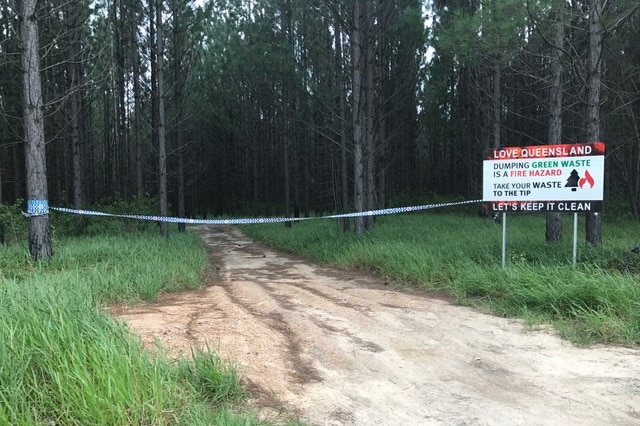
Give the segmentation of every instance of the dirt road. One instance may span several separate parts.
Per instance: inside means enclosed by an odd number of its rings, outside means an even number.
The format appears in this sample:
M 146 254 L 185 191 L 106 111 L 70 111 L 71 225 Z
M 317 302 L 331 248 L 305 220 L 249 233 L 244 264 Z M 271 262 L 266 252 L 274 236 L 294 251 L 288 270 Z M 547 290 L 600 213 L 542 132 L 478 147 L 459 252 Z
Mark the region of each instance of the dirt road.
M 434 298 L 395 290 L 377 278 L 320 267 L 252 242 L 233 227 L 197 227 L 210 249 L 218 273 L 204 290 L 165 295 L 156 304 L 120 309 L 118 313 L 149 343 L 156 337 L 176 354 L 187 353 L 191 345 L 199 346 L 206 342 L 240 365 L 244 379 L 254 394 L 253 403 L 268 415 L 283 408 L 315 425 L 640 425 L 640 349 L 611 347 L 577 348 L 546 330 L 526 331 L 520 321 L 487 315 Z

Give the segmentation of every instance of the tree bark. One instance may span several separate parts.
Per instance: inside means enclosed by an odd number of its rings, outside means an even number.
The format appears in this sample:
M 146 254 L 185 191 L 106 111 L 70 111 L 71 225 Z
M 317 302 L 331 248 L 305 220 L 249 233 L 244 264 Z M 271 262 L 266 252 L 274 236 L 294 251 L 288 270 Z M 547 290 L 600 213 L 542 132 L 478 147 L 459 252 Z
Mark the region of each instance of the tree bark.
M 589 45 L 588 62 L 586 124 L 587 130 L 587 142 L 595 142 L 599 141 L 600 135 L 600 102 L 601 80 L 601 59 L 604 30 L 602 22 L 602 15 L 604 11 L 604 0 L 589 0 Z M 595 246 L 600 245 L 602 241 L 601 230 L 601 215 L 596 212 L 592 213 L 590 212 L 586 214 L 586 239 L 587 243 Z
M 562 136 L 562 111 L 563 99 L 562 76 L 562 59 L 564 47 L 564 31 L 563 6 L 557 6 L 555 13 L 553 44 L 551 47 L 551 81 L 549 99 L 549 106 L 550 114 L 548 134 L 548 144 L 560 144 Z M 546 216 L 546 231 L 545 236 L 547 242 L 556 242 L 561 241 L 563 237 L 562 220 L 561 213 L 555 212 L 548 212 Z
M 155 10 L 155 4 L 156 0 L 149 0 L 149 24 L 148 22 L 149 33 L 148 37 L 149 41 L 149 60 L 150 76 L 151 98 L 151 146 L 158 146 L 158 134 L 157 130 L 158 112 L 157 62 L 157 52 Z
M 290 123 L 292 114 L 291 109 L 291 96 L 287 81 L 283 81 L 282 89 L 283 91 L 283 124 L 282 128 L 283 146 L 283 153 L 285 204 L 285 218 L 291 218 L 291 175 L 289 154 L 290 146 Z M 284 0 L 282 4 L 282 29 L 284 37 L 287 43 L 287 50 L 293 52 L 293 46 L 291 29 L 291 5 L 290 0 Z M 287 220 L 284 227 L 292 227 L 292 222 Z
M 162 20 L 163 4 L 163 0 L 156 0 L 155 8 L 156 16 L 156 47 L 157 87 L 157 130 L 158 144 L 159 200 L 159 212 L 160 216 L 166 217 L 168 209 L 167 178 L 166 141 L 165 128 L 165 106 L 164 83 L 164 62 L 163 57 L 164 53 L 163 26 Z M 168 237 L 168 224 L 164 221 L 160 221 L 159 226 L 161 236 Z
M 335 62 L 337 105 L 338 109 L 336 117 L 340 145 L 341 165 L 341 213 L 346 213 L 348 209 L 349 203 L 348 176 L 347 147 L 347 141 L 345 129 L 345 102 L 344 79 L 343 66 L 342 43 L 342 35 L 339 21 L 336 19 L 335 40 Z M 346 217 L 342 219 L 342 231 L 347 233 L 350 229 L 350 219 Z
M 132 57 L 133 67 L 133 84 L 134 106 L 134 132 L 135 154 L 135 179 L 136 193 L 139 197 L 144 193 L 143 182 L 142 151 L 142 142 L 141 138 L 142 124 L 141 89 L 140 88 L 140 58 L 136 19 L 131 19 L 131 33 L 132 41 L 131 46 L 133 58 Z
M 36 6 L 37 0 L 22 0 L 22 23 L 21 27 L 23 86 L 23 116 L 25 136 L 25 159 L 27 178 L 27 196 L 30 201 L 38 201 L 48 203 L 44 125 L 42 87 L 40 73 L 38 29 L 38 19 L 36 13 Z M 48 260 L 52 255 L 49 217 L 48 208 L 29 217 L 29 250 L 34 260 Z
M 640 129 L 638 124 L 639 120 L 633 110 L 633 106 L 628 106 L 629 112 L 633 126 L 636 144 L 635 149 L 636 154 L 634 160 L 633 155 L 629 160 L 629 169 L 631 172 L 627 179 L 628 183 L 631 208 L 631 213 L 636 219 L 640 219 Z
M 13 170 L 15 170 L 14 183 L 14 198 L 17 199 L 22 198 L 23 194 L 23 188 L 22 183 L 24 180 L 21 171 L 22 167 L 23 167 L 19 158 L 21 147 L 19 150 L 19 145 L 17 144 L 11 148 L 12 153 L 11 157 L 12 161 Z
M 501 98 L 501 66 L 496 58 L 493 65 L 493 95 L 492 99 L 493 121 L 493 148 L 500 148 L 501 142 L 501 107 L 502 103 Z
M 81 129 L 81 106 L 82 100 L 80 88 L 80 80 L 82 76 L 82 68 L 80 54 L 80 32 L 79 11 L 77 6 L 72 3 L 68 3 L 66 7 L 67 20 L 69 39 L 69 59 L 67 65 L 69 92 L 69 119 L 71 130 L 72 163 L 73 177 L 73 203 L 75 209 L 83 209 L 83 170 L 82 157 L 84 141 Z M 75 221 L 76 233 L 80 233 L 83 226 L 83 217 L 76 214 Z
M 0 164 L 0 205 L 2 204 L 3 200 L 2 179 L 3 170 L 2 168 L 2 164 Z
M 178 151 L 178 215 L 181 219 L 185 217 L 185 183 L 183 125 L 184 115 L 183 111 L 184 105 L 184 93 L 185 81 L 187 77 L 186 67 L 183 68 L 185 35 L 186 33 L 181 21 L 182 10 L 178 9 L 174 2 L 173 12 L 174 76 L 174 96 L 175 120 L 175 145 Z M 179 232 L 185 232 L 186 228 L 185 223 L 179 223 L 178 228 Z
M 373 27 L 374 23 L 372 11 L 373 7 L 372 2 L 366 2 L 365 9 L 365 39 L 366 59 L 364 63 L 366 67 L 364 73 L 366 76 L 365 80 L 366 84 L 364 90 L 366 115 L 365 116 L 365 185 L 366 189 L 365 196 L 365 210 L 372 210 L 376 209 L 375 197 L 375 180 L 376 168 L 375 159 L 376 155 L 375 144 L 376 137 L 375 132 L 374 120 L 376 89 L 374 81 L 375 59 L 375 43 Z M 365 229 L 369 230 L 373 228 L 375 218 L 372 216 L 365 216 Z
M 283 86 L 284 110 L 282 128 L 283 158 L 284 179 L 285 213 L 285 218 L 291 218 L 291 189 L 289 155 L 289 124 L 290 114 L 288 104 L 287 93 L 288 91 L 284 84 Z M 292 222 L 290 221 L 285 221 L 285 227 L 292 227 Z
M 366 103 L 364 97 L 364 71 L 366 67 L 366 60 L 363 43 L 365 36 L 363 27 L 366 14 L 367 0 L 355 0 L 353 17 L 354 23 L 351 36 L 352 42 L 352 69 L 353 91 L 353 105 L 352 109 L 353 121 L 354 153 L 354 206 L 356 212 L 363 212 L 365 205 L 365 168 L 363 157 L 366 133 Z M 359 216 L 354 219 L 356 235 L 361 235 L 365 229 L 365 222 L 363 216 Z
M 128 145 L 126 127 L 126 106 L 125 91 L 126 87 L 125 76 L 125 60 L 123 47 L 126 40 L 124 36 L 125 32 L 125 25 L 126 13 L 124 0 L 114 0 L 114 26 L 116 30 L 114 35 L 115 39 L 115 83 L 114 112 L 115 126 L 114 130 L 115 134 L 114 171 L 114 182 L 118 191 L 120 196 L 126 199 L 129 193 L 128 182 L 129 175 L 127 166 L 129 158 L 128 153 Z

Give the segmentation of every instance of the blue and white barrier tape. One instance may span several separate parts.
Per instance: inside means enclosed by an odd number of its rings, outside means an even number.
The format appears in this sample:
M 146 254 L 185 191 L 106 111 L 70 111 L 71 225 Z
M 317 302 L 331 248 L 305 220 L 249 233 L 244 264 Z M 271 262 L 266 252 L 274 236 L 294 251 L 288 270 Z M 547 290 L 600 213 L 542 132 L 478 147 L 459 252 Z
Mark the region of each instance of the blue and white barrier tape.
M 120 214 L 114 214 L 88 210 L 83 210 L 55 207 L 51 207 L 52 210 L 68 213 L 92 216 L 97 216 L 121 218 L 174 223 L 195 224 L 218 225 L 254 224 L 271 223 L 278 223 L 314 219 L 330 219 L 360 217 L 383 215 L 412 212 L 430 209 L 469 204 L 481 202 L 483 200 L 470 200 L 465 201 L 393 208 L 366 211 L 317 217 L 285 218 L 281 217 L 261 218 L 212 219 L 196 219 L 172 217 L 140 215 Z
M 40 216 L 49 214 L 49 209 L 48 200 L 27 200 L 27 213 L 23 212 L 24 217 L 29 217 Z
M 131 219 L 163 222 L 191 224 L 209 224 L 213 225 L 232 224 L 274 223 L 290 221 L 295 220 L 292 218 L 262 218 L 218 219 L 196 219 L 160 216 L 122 214 L 113 214 L 88 210 L 81 210 L 65 208 L 51 207 L 52 210 L 68 213 L 92 216 L 99 216 Z
M 374 216 L 383 215 L 404 213 L 425 210 L 429 209 L 453 206 L 482 202 L 482 200 L 470 200 L 468 201 L 446 203 L 442 203 L 426 205 L 422 205 L 405 207 L 391 208 L 358 212 L 325 216 L 322 218 L 330 218 L 328 219 L 338 218 L 368 216 Z

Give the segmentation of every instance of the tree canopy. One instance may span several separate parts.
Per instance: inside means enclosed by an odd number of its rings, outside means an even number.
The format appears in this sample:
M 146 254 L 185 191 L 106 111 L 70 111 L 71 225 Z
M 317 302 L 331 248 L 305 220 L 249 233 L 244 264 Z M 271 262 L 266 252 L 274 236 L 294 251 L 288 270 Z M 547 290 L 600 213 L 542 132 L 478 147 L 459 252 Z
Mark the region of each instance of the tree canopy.
M 594 137 L 607 143 L 606 198 L 640 219 L 640 49 L 636 42 L 640 28 L 640 7 L 636 1 L 584 0 L 517 0 L 204 0 L 94 0 L 38 0 L 37 5 L 49 204 L 82 207 L 104 200 L 126 199 L 143 194 L 161 198 L 164 178 L 168 215 L 305 215 L 386 207 L 395 199 L 412 200 L 433 192 L 479 199 L 483 150 L 488 147 L 558 143 L 591 142 Z M 23 101 L 21 89 L 21 1 L 9 0 L 0 7 L 0 202 L 9 203 L 27 197 Z M 599 127 L 594 135 L 592 121 L 596 110 Z M 357 233 L 374 225 L 363 221 Z M 166 155 L 165 171 L 158 156 Z

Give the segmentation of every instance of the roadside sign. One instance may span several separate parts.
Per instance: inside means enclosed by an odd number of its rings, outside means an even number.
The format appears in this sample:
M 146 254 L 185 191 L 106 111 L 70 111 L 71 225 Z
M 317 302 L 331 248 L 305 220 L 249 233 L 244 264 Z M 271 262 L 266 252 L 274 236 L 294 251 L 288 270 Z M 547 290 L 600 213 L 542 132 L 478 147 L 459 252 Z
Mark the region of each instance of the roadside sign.
M 487 151 L 483 164 L 483 200 L 486 210 L 501 212 L 601 212 L 604 189 L 604 160 L 605 144 L 601 142 L 584 144 L 571 144 L 500 148 Z

